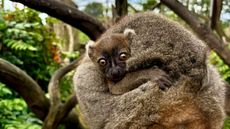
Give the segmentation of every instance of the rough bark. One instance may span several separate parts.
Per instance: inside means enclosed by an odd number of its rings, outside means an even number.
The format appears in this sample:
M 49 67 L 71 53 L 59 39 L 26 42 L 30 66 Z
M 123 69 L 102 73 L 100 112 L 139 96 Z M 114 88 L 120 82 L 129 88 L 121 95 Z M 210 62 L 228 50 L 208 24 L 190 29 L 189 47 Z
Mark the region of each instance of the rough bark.
M 106 30 L 102 23 L 97 20 L 91 16 L 87 15 L 87 14 L 80 11 L 78 9 L 71 6 L 65 4 L 59 1 L 53 0 L 12 0 L 12 1 L 21 3 L 29 7 L 39 11 L 44 12 L 67 23 L 68 24 L 72 25 L 72 26 L 77 28 L 83 32 L 87 35 L 93 40 L 95 40 Z
M 1 82 L 7 85 L 7 86 L 20 94 L 26 102 L 31 110 L 32 110 L 39 119 L 44 120 L 48 112 L 50 105 L 49 101 L 46 97 L 45 94 L 37 83 L 29 76 L 23 71 L 19 69 L 19 68 L 8 62 L 6 60 L 0 59 L 0 82 Z
M 219 37 L 212 32 L 211 28 L 204 24 L 196 17 L 185 7 L 182 4 L 176 0 L 162 0 L 160 1 L 172 10 L 179 16 L 189 24 L 191 28 L 195 31 L 199 38 L 205 41 L 209 47 L 215 51 L 223 60 L 229 67 L 230 65 L 230 51 L 228 48 Z

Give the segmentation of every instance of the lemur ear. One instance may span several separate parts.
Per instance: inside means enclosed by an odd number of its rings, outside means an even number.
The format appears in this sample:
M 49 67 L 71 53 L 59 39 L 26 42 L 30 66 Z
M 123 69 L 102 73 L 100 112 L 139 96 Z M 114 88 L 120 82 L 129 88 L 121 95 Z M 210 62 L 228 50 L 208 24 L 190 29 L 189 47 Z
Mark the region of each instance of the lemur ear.
M 95 44 L 95 42 L 91 40 L 89 40 L 86 45 L 85 48 L 87 50 L 94 48 Z
M 86 52 L 87 52 L 90 57 L 93 52 L 95 46 L 95 42 L 91 40 L 89 41 L 88 41 L 85 47 L 86 48 Z
M 132 29 L 126 28 L 123 33 L 125 37 L 130 37 L 132 35 L 136 35 L 135 31 Z

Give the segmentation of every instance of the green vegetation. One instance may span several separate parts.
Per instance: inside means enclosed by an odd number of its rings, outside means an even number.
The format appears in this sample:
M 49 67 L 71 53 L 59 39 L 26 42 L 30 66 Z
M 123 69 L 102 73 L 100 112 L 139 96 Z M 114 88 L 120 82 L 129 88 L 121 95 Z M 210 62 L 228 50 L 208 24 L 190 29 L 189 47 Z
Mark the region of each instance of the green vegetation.
M 87 4 L 84 10 L 85 12 L 93 16 L 98 18 L 103 16 L 104 7 L 103 7 L 102 3 L 94 2 Z
M 29 8 L 26 8 L 22 10 L 16 9 L 15 11 L 11 12 L 6 11 L 1 14 L 0 27 L 1 32 L 0 33 L 0 40 L 1 46 L 0 57 L 9 61 L 24 70 L 46 90 L 45 86 L 47 86 L 51 73 L 60 65 L 52 59 L 52 53 L 53 43 L 56 39 L 54 33 L 50 32 L 46 26 L 42 24 L 42 20 L 39 16 L 39 13 Z
M 225 120 L 224 126 L 225 125 L 223 129 L 229 129 L 230 127 L 230 117 L 226 117 L 228 118 Z
M 217 69 L 220 73 L 223 79 L 227 81 L 229 84 L 230 82 L 230 70 L 229 66 L 226 65 L 215 52 L 212 51 L 210 55 L 210 63 L 216 66 Z
M 40 13 L 28 8 L 26 8 L 21 10 L 17 9 L 14 11 L 5 11 L 1 10 L 0 17 L 0 58 L 7 60 L 22 69 L 34 79 L 41 87 L 46 92 L 51 75 L 62 65 L 62 58 L 74 58 L 79 57 L 79 52 L 75 52 L 68 54 L 64 53 L 60 53 L 60 51 L 57 47 L 60 42 L 57 39 L 54 33 L 50 31 L 49 26 L 43 24 L 42 20 L 39 16 Z M 4 84 L 0 83 L 0 129 L 41 129 L 42 122 L 29 110 L 27 105 L 23 99 L 15 92 L 7 88 Z M 63 101 L 68 97 L 71 92 L 72 83 L 72 79 L 73 73 L 69 73 L 61 82 L 61 92 Z M 51 20 L 46 20 L 49 22 L 57 21 Z
M 37 118 L 34 115 L 28 108 L 24 100 L 15 92 L 8 89 L 4 84 L 0 83 L 0 124 L 0 128 L 3 129 L 40 129 L 41 127 L 42 121 L 41 121 Z

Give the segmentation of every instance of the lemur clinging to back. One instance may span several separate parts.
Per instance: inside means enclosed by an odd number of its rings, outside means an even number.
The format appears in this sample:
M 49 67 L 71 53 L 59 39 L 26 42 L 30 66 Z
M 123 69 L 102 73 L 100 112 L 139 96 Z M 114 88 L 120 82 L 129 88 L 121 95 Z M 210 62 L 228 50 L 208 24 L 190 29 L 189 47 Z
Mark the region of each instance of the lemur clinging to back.
M 147 82 L 151 80 L 157 82 L 162 90 L 164 90 L 170 86 L 171 84 L 170 80 L 166 73 L 162 70 L 158 69 L 157 66 L 152 66 L 151 70 L 142 70 L 139 73 L 137 68 L 134 72 L 134 69 L 130 74 L 130 72 L 127 68 L 126 62 L 131 56 L 131 51 L 130 47 L 131 43 L 129 41 L 128 37 L 131 35 L 135 35 L 135 31 L 130 29 L 125 29 L 123 33 L 115 33 L 106 37 L 101 38 L 95 42 L 91 41 L 87 44 L 87 53 L 89 57 L 94 63 L 105 75 L 105 79 L 108 83 L 109 91 L 113 94 L 122 94 L 136 88 L 142 84 Z M 163 75 L 160 76 L 150 76 L 156 74 L 156 72 Z

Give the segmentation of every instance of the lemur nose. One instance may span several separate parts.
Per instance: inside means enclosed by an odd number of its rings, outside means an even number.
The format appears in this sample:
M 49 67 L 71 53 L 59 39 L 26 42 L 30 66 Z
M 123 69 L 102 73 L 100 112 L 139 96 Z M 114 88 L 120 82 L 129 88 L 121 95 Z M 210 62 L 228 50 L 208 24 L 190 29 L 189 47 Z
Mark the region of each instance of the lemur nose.
M 111 73 L 113 75 L 111 76 L 117 77 L 121 75 L 121 71 L 118 69 L 113 69 Z

